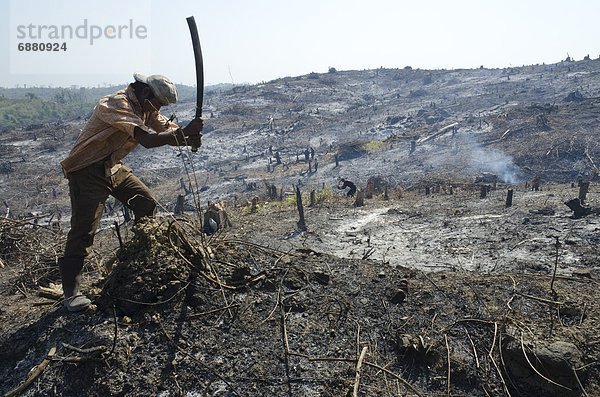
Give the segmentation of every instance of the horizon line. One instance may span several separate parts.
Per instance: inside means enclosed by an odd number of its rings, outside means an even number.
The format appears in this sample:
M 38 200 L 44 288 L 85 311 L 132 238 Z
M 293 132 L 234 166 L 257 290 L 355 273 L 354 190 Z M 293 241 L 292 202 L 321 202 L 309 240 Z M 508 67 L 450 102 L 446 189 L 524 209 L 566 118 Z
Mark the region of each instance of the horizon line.
M 566 63 L 573 64 L 584 62 L 600 61 L 600 56 L 597 58 L 584 58 L 580 60 L 566 59 L 553 63 L 541 63 L 516 66 L 492 67 L 486 67 L 482 65 L 476 68 L 435 68 L 431 69 L 423 68 L 413 68 L 409 65 L 402 67 L 387 67 L 381 66 L 377 68 L 340 70 L 335 69 L 335 73 L 362 72 L 382 70 L 401 70 L 424 71 L 455 71 L 496 70 L 517 69 L 535 66 L 552 66 Z M 0 89 L 5 89 L 7 90 L 14 89 L 44 88 L 51 89 L 61 88 L 66 89 L 75 89 L 86 88 L 91 89 L 127 86 L 130 82 L 123 82 L 121 83 L 105 83 L 94 85 L 86 86 L 78 84 L 72 84 L 67 86 L 59 85 L 55 86 L 51 84 L 36 85 L 18 84 L 12 87 L 0 86 Z M 205 87 L 218 86 L 218 85 L 245 86 L 259 85 L 287 78 L 295 78 L 307 76 L 313 74 L 331 74 L 331 71 L 323 72 L 314 72 L 293 76 L 287 76 L 279 77 L 269 80 L 262 80 L 258 82 L 244 82 L 240 83 L 224 82 L 206 84 Z M 174 85 L 195 88 L 197 84 L 188 84 L 180 82 Z

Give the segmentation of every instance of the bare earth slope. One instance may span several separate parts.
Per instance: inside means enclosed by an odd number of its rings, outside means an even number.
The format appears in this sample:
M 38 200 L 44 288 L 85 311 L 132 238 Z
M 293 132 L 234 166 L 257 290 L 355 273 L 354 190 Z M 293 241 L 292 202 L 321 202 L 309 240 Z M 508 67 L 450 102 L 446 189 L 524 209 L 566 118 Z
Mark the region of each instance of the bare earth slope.
M 16 395 L 305 396 L 541 396 L 600 396 L 598 325 L 600 321 L 597 271 L 599 234 L 597 174 L 600 60 L 516 68 L 439 71 L 388 69 L 312 74 L 210 94 L 205 102 L 206 128 L 203 147 L 197 155 L 170 149 L 136 151 L 127 160 L 156 193 L 163 208 L 157 220 L 138 226 L 123 222 L 119 204 L 110 201 L 95 250 L 85 267 L 85 288 L 97 307 L 80 315 L 69 315 L 57 301 L 37 296 L 38 289 L 58 280 L 56 260 L 62 250 L 69 217 L 67 188 L 57 166 L 84 123 L 79 119 L 37 129 L 11 131 L 0 136 L 2 199 L 7 216 L 0 219 L 0 394 L 5 395 L 31 377 L 32 382 Z M 233 226 L 213 237 L 202 235 L 193 206 L 210 200 L 224 200 Z M 586 202 L 592 212 L 576 219 L 563 202 L 578 196 L 577 180 L 592 181 Z M 362 208 L 336 188 L 340 176 L 353 180 L 364 192 L 371 185 L 375 191 Z M 308 231 L 298 230 L 293 184 L 302 190 Z M 485 172 L 498 175 L 497 186 L 481 199 L 482 184 L 474 181 Z M 185 196 L 186 216 L 177 221 L 169 215 L 177 193 Z M 175 110 L 182 123 L 192 115 L 192 104 L 181 104 Z M 112 225 L 118 221 L 125 246 L 120 248 Z M 541 191 L 532 190 L 528 180 L 540 176 Z M 504 206 L 508 189 L 514 192 L 513 207 Z M 43 372 L 29 372 L 47 358 Z M 307 147 L 315 150 L 315 157 L 304 158 Z M 248 200 L 257 197 L 254 212 Z
M 368 238 L 359 225 L 380 229 L 378 222 L 369 221 L 342 200 L 307 210 L 308 233 L 295 232 L 296 213 L 293 207 L 267 203 L 258 214 L 248 214 L 246 207 L 230 211 L 234 227 L 228 232 L 203 242 L 190 222 L 180 223 L 185 244 L 169 231 L 174 219 L 164 218 L 135 229 L 131 242 L 121 251 L 108 279 L 98 279 L 97 267 L 90 263 L 85 281 L 99 309 L 71 316 L 60 307 L 34 306 L 46 302 L 26 286 L 27 272 L 10 279 L 19 286 L 5 284 L 0 369 L 4 392 L 16 387 L 56 344 L 58 351 L 51 364 L 26 395 L 296 395 L 337 396 L 355 388 L 358 356 L 365 348 L 358 395 L 448 395 L 484 396 L 489 395 L 572 395 L 594 395 L 600 392 L 597 367 L 598 282 L 595 274 L 581 272 L 581 265 L 597 268 L 597 254 L 585 246 L 597 240 L 597 234 L 583 231 L 598 224 L 597 217 L 571 221 L 563 210 L 553 215 L 527 214 L 533 236 L 489 233 L 473 230 L 499 221 L 497 215 L 446 215 L 449 225 L 464 221 L 462 243 L 456 234 L 434 233 L 435 223 L 420 235 L 413 223 L 392 223 L 384 229 L 391 233 L 400 228 L 424 244 L 395 245 L 410 262 L 399 265 L 390 251 L 385 260 L 372 259 L 380 253 L 377 240 Z M 323 227 L 331 217 L 357 221 L 355 228 L 324 252 L 340 251 L 352 244 L 351 259 L 310 249 L 319 237 L 340 232 L 339 223 Z M 407 201 L 368 202 L 375 214 L 397 217 L 415 210 Z M 555 250 L 552 236 L 535 236 L 534 229 L 555 230 L 566 222 L 575 232 Z M 202 261 L 186 247 L 190 245 L 210 249 L 210 271 L 203 270 Z M 459 263 L 491 269 L 493 274 L 460 270 Z M 440 268 L 442 260 L 453 261 L 445 271 L 429 272 L 414 268 Z M 509 271 L 510 253 L 517 250 L 514 268 Z M 535 201 L 520 206 L 533 210 L 539 207 Z M 554 263 L 559 264 L 559 276 L 552 278 Z M 43 279 L 57 278 L 50 270 Z M 364 259 L 371 247 L 377 251 Z M 442 208 L 435 206 L 430 217 Z

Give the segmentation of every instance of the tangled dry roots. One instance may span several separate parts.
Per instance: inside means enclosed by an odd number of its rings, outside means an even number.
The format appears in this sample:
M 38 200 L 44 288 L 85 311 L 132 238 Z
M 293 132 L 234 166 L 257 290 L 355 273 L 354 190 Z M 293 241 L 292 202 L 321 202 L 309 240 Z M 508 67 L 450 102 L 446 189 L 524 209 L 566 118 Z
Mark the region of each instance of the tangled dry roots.
M 59 279 L 58 268 L 56 264 L 58 258 L 62 253 L 65 237 L 60 229 L 37 224 L 41 217 L 33 217 L 25 219 L 13 219 L 0 216 L 0 268 L 6 267 L 20 268 L 19 277 L 14 284 L 13 293 L 18 287 L 22 290 L 37 289 L 39 285 L 55 282 Z M 53 218 L 51 214 L 49 222 L 46 218 L 41 221 L 50 224 Z
M 106 280 L 100 298 L 96 301 L 99 307 L 105 309 L 115 307 L 125 314 L 134 314 L 148 308 L 168 308 L 181 301 L 190 285 L 196 287 L 201 282 L 208 283 L 211 288 L 234 290 L 247 283 L 254 281 L 246 277 L 249 271 L 244 263 L 232 266 L 222 276 L 235 285 L 222 282 L 214 266 L 219 260 L 214 252 L 221 251 L 226 257 L 232 249 L 231 244 L 218 235 L 207 240 L 196 221 L 186 218 L 176 219 L 171 217 L 163 219 L 145 219 L 133 227 L 134 236 L 117 255 L 118 262 Z
M 134 236 L 118 254 L 118 261 L 106 281 L 100 297 L 97 303 L 102 308 L 108 308 L 114 305 L 124 313 L 133 314 L 148 307 L 167 307 L 177 301 L 176 297 L 181 294 L 189 283 L 194 269 L 194 262 L 202 268 L 202 256 L 197 253 L 205 251 L 203 249 L 191 250 L 192 245 L 183 238 L 183 234 L 178 226 L 181 222 L 177 221 L 168 222 L 155 219 L 146 219 L 133 227 Z

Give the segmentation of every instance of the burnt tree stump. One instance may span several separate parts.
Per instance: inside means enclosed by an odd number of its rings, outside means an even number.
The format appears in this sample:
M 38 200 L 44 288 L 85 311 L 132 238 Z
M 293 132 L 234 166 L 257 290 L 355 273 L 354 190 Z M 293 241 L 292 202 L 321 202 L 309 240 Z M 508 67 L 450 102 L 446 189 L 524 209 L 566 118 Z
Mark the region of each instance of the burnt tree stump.
M 589 190 L 589 188 L 590 182 L 581 182 L 579 185 L 579 192 L 578 197 L 581 202 L 582 205 L 584 205 L 586 200 L 587 194 Z
M 175 207 L 174 210 L 174 214 L 177 215 L 183 214 L 184 210 L 184 196 L 182 195 L 178 195 L 176 201 Z
M 130 211 L 129 208 L 124 205 L 122 208 L 123 212 L 124 220 L 125 222 L 129 222 L 131 219 Z
M 267 185 L 268 194 L 269 198 L 274 199 L 275 199 L 279 196 L 278 195 L 277 189 L 275 185 Z
M 480 189 L 480 198 L 482 199 L 486 197 L 488 192 L 488 189 L 486 185 L 482 185 Z
M 505 208 L 509 208 L 512 207 L 513 199 L 513 189 L 508 189 L 507 194 Z
M 298 186 L 296 186 L 296 197 L 297 207 L 299 215 L 299 220 L 297 224 L 298 229 L 301 231 L 306 231 L 307 229 L 304 215 L 304 211 L 301 192 Z
M 370 177 L 368 181 L 367 180 L 367 185 L 365 194 L 365 198 L 370 199 L 372 199 L 374 190 L 375 189 L 374 182 Z
M 536 176 L 532 179 L 531 184 L 531 190 L 534 191 L 541 191 L 541 186 L 540 188 L 541 180 L 541 176 Z
M 203 216 L 203 231 L 207 234 L 213 234 L 222 229 L 227 228 L 232 226 L 227 213 L 224 208 L 220 203 L 210 203 L 210 202 Z
M 565 205 L 571 209 L 574 212 L 573 217 L 576 218 L 580 218 L 588 215 L 591 213 L 591 209 L 588 207 L 584 207 L 582 204 L 581 200 L 578 198 L 574 198 L 564 203 L 566 204 Z
M 363 191 L 362 190 L 358 190 L 356 194 L 356 199 L 354 205 L 356 207 L 360 207 L 364 206 L 364 200 L 365 196 Z

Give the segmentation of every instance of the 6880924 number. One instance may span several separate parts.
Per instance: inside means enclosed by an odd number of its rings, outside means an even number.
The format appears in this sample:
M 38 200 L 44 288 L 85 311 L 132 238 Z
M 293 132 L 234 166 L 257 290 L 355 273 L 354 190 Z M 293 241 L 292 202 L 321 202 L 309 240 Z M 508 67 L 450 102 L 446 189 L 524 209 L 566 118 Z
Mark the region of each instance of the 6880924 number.
M 34 52 L 67 51 L 67 46 L 66 42 L 60 43 L 48 43 L 40 42 L 42 43 L 32 42 L 19 42 L 17 46 L 18 51 Z

